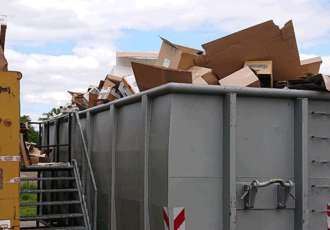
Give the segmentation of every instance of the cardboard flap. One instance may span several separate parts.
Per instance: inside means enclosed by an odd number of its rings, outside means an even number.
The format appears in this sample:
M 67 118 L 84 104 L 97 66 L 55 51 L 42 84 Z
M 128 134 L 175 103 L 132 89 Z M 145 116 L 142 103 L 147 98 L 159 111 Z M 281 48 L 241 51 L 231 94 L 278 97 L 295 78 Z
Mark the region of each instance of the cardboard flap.
M 187 47 L 174 44 L 167 40 L 159 36 L 162 40 L 165 43 L 169 45 L 178 50 L 180 50 L 185 53 L 194 54 L 201 52 L 203 52 L 203 51 Z
M 135 57 L 152 58 L 156 58 L 158 57 L 158 53 L 153 53 L 131 52 L 116 52 L 116 57 Z
M 320 57 L 316 57 L 307 59 L 301 61 L 301 65 L 305 65 L 315 63 L 322 63 L 322 58 Z
M 162 40 L 163 42 L 169 45 L 178 50 L 180 49 L 178 46 L 165 39 L 160 36 L 159 36 Z
M 132 63 L 135 78 L 140 91 L 144 91 L 164 84 L 172 82 L 181 83 L 192 83 L 192 73 L 189 71 L 180 70 L 162 67 L 138 63 Z

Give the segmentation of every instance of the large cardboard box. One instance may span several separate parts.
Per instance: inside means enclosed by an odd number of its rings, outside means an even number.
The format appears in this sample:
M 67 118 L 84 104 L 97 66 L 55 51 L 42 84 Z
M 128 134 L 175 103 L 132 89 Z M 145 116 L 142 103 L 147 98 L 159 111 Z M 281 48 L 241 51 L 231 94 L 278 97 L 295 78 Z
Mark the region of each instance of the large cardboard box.
M 314 57 L 316 58 L 311 58 L 306 60 L 302 60 L 301 62 L 301 66 L 303 74 L 306 75 L 311 75 L 309 74 L 315 75 L 319 73 L 320 66 L 322 63 L 322 58 L 320 57 Z
M 88 95 L 89 95 L 88 108 L 93 108 L 91 107 L 97 106 L 97 102 L 98 94 L 89 92 Z
M 44 156 L 30 156 L 30 157 L 32 164 L 33 165 L 37 165 L 39 163 L 50 163 L 50 157 Z
M 82 104 L 83 102 L 84 104 L 84 95 L 88 93 L 84 92 L 78 92 L 66 91 L 72 95 L 72 101 L 71 99 L 72 104 L 78 103 L 77 102 Z
M 137 63 L 132 63 L 135 78 L 140 91 L 144 91 L 164 84 L 172 82 L 183 83 L 192 83 L 192 75 L 191 71 L 186 71 L 163 67 Z
M 242 68 L 245 61 L 266 60 L 273 60 L 273 79 L 278 81 L 282 80 L 295 79 L 303 74 L 302 73 L 296 40 L 292 21 L 287 22 L 282 29 L 275 25 L 273 21 L 267 21 L 267 22 L 254 26 L 203 45 L 201 46 L 205 49 L 207 63 L 220 79 L 221 79 Z
M 272 65 L 272 61 L 247 61 L 244 63 L 244 67 L 248 66 L 251 68 L 252 68 L 257 71 L 257 73 L 261 86 L 264 87 L 273 88 L 273 78 Z
M 219 81 L 220 85 L 225 86 L 230 86 L 249 87 L 260 87 L 259 79 L 257 76 L 257 72 L 249 67 L 247 66 L 220 80 Z
M 190 48 L 177 45 L 172 43 L 165 39 L 160 37 L 163 41 L 157 60 L 156 65 L 168 68 L 184 70 L 186 70 L 191 67 L 195 65 L 194 62 L 194 58 L 196 57 L 195 53 L 202 52 L 202 51 Z
M 122 97 L 118 89 L 118 86 L 115 86 L 111 88 L 109 86 L 106 90 L 106 88 L 103 88 L 98 96 L 98 101 L 105 102 L 112 101 L 118 99 Z
M 194 79 L 201 77 L 207 84 L 212 85 L 218 85 L 218 80 L 219 80 L 213 72 L 212 69 L 196 66 L 194 66 L 186 70 L 192 72 L 192 76 L 193 82 L 194 84 Z

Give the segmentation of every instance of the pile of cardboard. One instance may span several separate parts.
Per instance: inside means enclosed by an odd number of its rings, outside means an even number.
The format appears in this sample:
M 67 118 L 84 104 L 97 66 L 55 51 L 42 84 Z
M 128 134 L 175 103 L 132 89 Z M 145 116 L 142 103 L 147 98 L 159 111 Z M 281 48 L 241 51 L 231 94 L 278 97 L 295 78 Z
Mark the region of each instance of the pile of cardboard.
M 34 143 L 24 142 L 23 140 L 23 136 L 24 135 L 20 134 L 20 149 L 21 161 L 21 165 L 29 166 L 32 165 L 39 165 L 39 163 L 49 163 L 50 161 L 50 159 L 46 154 L 48 150 L 46 149 L 41 149 L 41 150 L 35 147 L 36 144 Z M 49 152 L 50 152 L 54 149 L 50 148 Z
M 322 61 L 320 57 L 300 61 L 299 54 L 292 21 L 287 22 L 282 30 L 271 21 L 263 23 L 232 34 L 202 45 L 205 50 L 198 50 L 174 44 L 163 38 L 159 54 L 155 53 L 139 53 L 117 52 L 116 63 L 110 74 L 100 81 L 98 86 L 91 85 L 86 92 L 69 92 L 72 96 L 72 104 L 81 110 L 92 107 L 125 97 L 171 82 L 207 85 L 214 85 L 244 87 L 283 88 L 330 91 L 330 80 L 328 75 L 318 74 Z M 66 108 L 68 113 L 75 108 Z

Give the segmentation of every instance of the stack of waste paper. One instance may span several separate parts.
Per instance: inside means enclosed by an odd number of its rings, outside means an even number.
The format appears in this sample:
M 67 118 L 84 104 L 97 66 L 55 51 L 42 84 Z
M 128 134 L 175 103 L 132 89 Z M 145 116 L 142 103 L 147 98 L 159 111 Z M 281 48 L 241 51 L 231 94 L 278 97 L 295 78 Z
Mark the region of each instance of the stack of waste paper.
M 319 73 L 322 58 L 317 57 L 301 61 L 300 59 L 292 21 L 287 22 L 281 30 L 272 20 L 263 23 L 232 34 L 202 45 L 203 50 L 194 49 L 175 44 L 163 38 L 159 53 L 148 53 L 116 52 L 116 63 L 111 72 L 96 85 L 89 86 L 86 92 L 69 92 L 72 96 L 72 100 L 69 105 L 62 107 L 62 112 L 71 112 L 76 109 L 82 110 L 106 103 L 172 82 L 192 84 L 225 86 L 271 88 L 285 88 L 311 90 L 330 91 L 330 81 L 329 76 Z

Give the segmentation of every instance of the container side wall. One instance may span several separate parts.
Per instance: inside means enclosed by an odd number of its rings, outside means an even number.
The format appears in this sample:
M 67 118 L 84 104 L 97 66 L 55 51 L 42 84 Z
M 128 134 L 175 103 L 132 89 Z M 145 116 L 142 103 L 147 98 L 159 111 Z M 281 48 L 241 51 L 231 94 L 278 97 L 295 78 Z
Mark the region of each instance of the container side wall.
M 329 218 L 324 210 L 329 209 L 327 206 L 330 202 L 330 156 L 329 152 L 330 146 L 330 114 L 330 105 L 330 101 L 316 100 L 309 100 L 308 115 L 308 178 L 308 212 L 309 216 L 308 221 L 308 225 L 309 229 L 326 229 L 329 222 Z
M 140 229 L 140 209 L 143 196 L 143 190 L 141 190 L 141 185 L 143 178 L 143 168 L 140 167 L 140 163 L 142 156 L 139 145 L 141 136 L 140 135 L 142 131 L 141 122 L 142 122 L 141 115 L 141 103 L 137 103 L 128 105 L 118 108 L 118 126 L 117 133 L 116 154 L 115 163 L 116 161 L 115 178 L 115 192 L 117 230 L 134 229 Z
M 101 112 L 91 116 L 92 124 L 92 143 L 90 157 L 93 170 L 98 190 L 98 212 L 97 229 L 110 229 L 110 221 L 111 193 L 111 179 L 110 175 L 111 169 L 111 153 L 110 149 L 111 147 L 109 143 L 110 141 L 110 114 L 109 110 Z M 87 181 L 87 190 L 89 205 L 89 207 L 93 207 L 94 197 L 93 198 L 94 193 L 92 185 L 88 179 Z M 89 214 L 92 215 L 92 208 Z
M 169 159 L 169 188 L 168 186 L 169 196 L 170 221 L 172 229 L 176 217 L 175 210 L 181 210 L 176 208 L 185 207 L 185 225 L 187 229 L 221 229 L 223 221 L 223 200 L 222 196 L 223 184 L 223 96 L 176 94 L 174 93 L 171 108 L 170 140 Z
M 170 122 L 171 106 L 172 94 L 167 95 L 155 98 L 152 101 L 149 144 L 149 154 L 148 158 L 149 170 L 148 175 L 149 183 L 148 187 L 149 187 L 148 197 L 150 225 L 150 229 L 164 229 L 163 207 L 168 207 L 168 162 L 169 140 L 169 132 Z
M 250 184 L 254 180 L 261 182 L 267 181 L 271 179 L 280 178 L 285 181 L 289 180 L 294 181 L 294 100 L 290 99 L 262 98 L 252 97 L 237 97 L 237 124 L 236 137 L 237 180 L 238 184 Z M 267 228 L 267 230 L 278 229 L 293 229 L 294 221 L 294 202 L 292 198 L 289 198 L 286 209 L 277 209 L 277 194 L 276 183 L 265 187 L 259 188 L 255 201 L 253 209 L 244 210 L 244 201 L 239 199 L 243 192 L 243 186 L 239 187 L 237 201 L 237 229 L 258 229 Z

